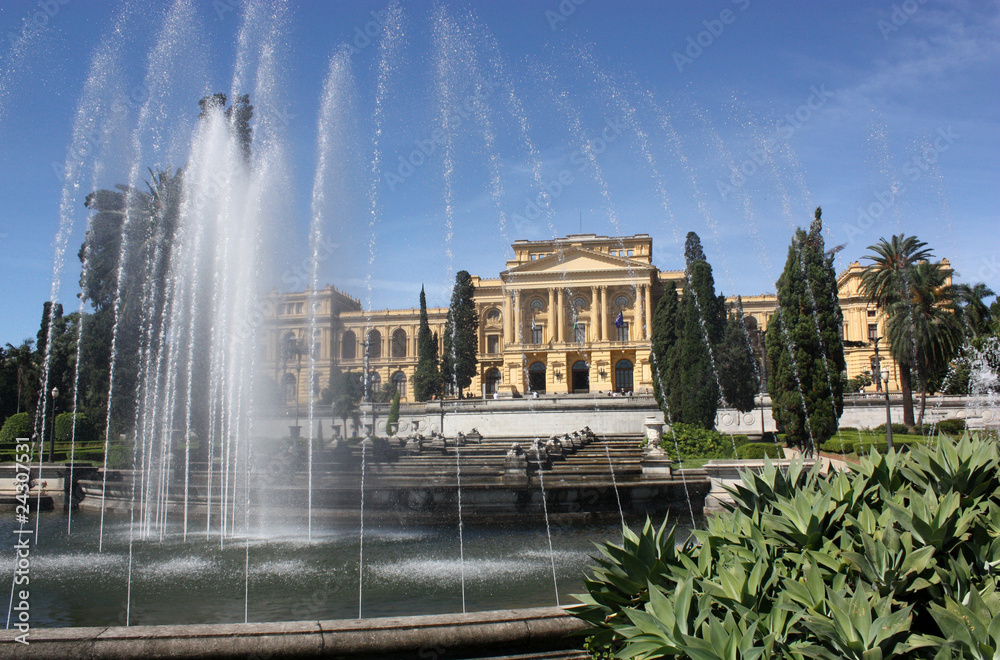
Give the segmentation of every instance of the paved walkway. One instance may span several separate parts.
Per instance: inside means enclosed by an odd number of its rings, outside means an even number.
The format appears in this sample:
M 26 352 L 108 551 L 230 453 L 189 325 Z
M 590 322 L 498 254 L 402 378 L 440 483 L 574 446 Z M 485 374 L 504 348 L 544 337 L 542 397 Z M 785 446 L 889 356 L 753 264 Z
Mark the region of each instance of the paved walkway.
M 821 469 L 824 474 L 833 469 L 840 471 L 850 470 L 850 464 L 841 457 L 833 454 L 828 454 L 820 453 L 818 457 L 822 465 Z M 783 447 L 785 458 L 797 458 L 802 457 L 802 452 L 800 448 Z

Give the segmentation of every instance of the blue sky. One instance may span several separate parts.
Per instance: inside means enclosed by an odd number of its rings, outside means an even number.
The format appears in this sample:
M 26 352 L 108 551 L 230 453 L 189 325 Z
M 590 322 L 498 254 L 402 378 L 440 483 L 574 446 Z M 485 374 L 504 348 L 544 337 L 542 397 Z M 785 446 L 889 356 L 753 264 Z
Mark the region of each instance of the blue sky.
M 722 293 L 751 295 L 774 290 L 794 227 L 808 224 L 817 205 L 822 205 L 828 248 L 838 245 L 837 270 L 865 255 L 867 246 L 892 233 L 916 234 L 955 266 L 959 281 L 986 283 L 1000 292 L 1000 245 L 996 211 L 1000 178 L 1000 5 L 996 2 L 920 2 L 766 3 L 754 0 L 703 2 L 563 2 L 402 3 L 401 31 L 378 89 L 387 2 L 292 2 L 284 21 L 273 2 L 277 71 L 264 97 L 250 99 L 282 150 L 283 200 L 270 221 L 268 276 L 278 288 L 302 288 L 315 167 L 321 97 L 331 55 L 351 45 L 334 134 L 323 234 L 335 247 L 320 261 L 320 278 L 380 308 L 414 307 L 423 283 L 431 305 L 446 305 L 456 269 L 494 278 L 510 255 L 509 242 L 579 233 L 653 235 L 655 263 L 664 270 L 681 268 L 684 233 L 698 231 Z M 173 92 L 157 125 L 145 131 L 142 169 L 181 166 L 201 94 L 232 89 L 244 7 L 238 0 L 192 3 L 191 18 L 167 39 L 161 35 L 167 16 L 183 2 L 4 1 L 0 15 L 0 343 L 33 337 L 52 286 L 54 245 L 66 180 L 61 174 L 71 144 L 88 149 L 69 194 L 72 222 L 56 291 L 68 311 L 75 310 L 86 192 L 126 181 L 131 162 L 124 154 L 140 108 L 155 41 L 174 45 L 168 57 Z M 105 74 L 93 113 L 120 112 L 107 133 L 73 137 L 87 78 Z M 115 51 L 113 71 L 93 61 L 102 45 Z M 435 143 L 443 111 L 452 119 Z M 552 195 L 537 208 L 541 184 Z

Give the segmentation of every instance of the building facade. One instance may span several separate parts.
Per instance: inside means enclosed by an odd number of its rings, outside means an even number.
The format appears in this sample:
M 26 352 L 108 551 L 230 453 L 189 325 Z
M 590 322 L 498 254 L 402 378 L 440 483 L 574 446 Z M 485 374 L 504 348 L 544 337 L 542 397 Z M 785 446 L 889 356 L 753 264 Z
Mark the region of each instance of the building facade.
M 479 322 L 478 369 L 468 392 L 481 397 L 511 397 L 530 393 L 551 394 L 621 391 L 652 391 L 651 334 L 653 311 L 667 281 L 673 281 L 683 296 L 684 271 L 660 271 L 652 262 L 652 239 L 646 234 L 612 237 L 582 234 L 544 241 L 518 240 L 512 245 L 514 256 L 495 280 L 472 276 Z M 417 366 L 418 308 L 366 311 L 355 298 L 329 286 L 316 292 L 272 293 L 265 308 L 262 356 L 287 403 L 306 404 L 327 385 L 332 367 L 368 374 L 368 388 L 373 393 L 391 383 L 404 401 L 413 401 L 411 378 Z M 843 333 L 849 378 L 871 370 L 874 356 L 872 338 L 884 336 L 884 317 L 861 296 L 860 280 L 863 267 L 856 261 L 837 277 L 840 303 L 844 313 Z M 767 366 L 763 358 L 763 337 L 777 301 L 774 294 L 742 297 L 748 333 L 766 378 Z M 428 308 L 428 318 L 441 355 L 447 308 Z M 883 368 L 889 368 L 889 391 L 899 390 L 898 374 L 884 341 L 880 341 Z

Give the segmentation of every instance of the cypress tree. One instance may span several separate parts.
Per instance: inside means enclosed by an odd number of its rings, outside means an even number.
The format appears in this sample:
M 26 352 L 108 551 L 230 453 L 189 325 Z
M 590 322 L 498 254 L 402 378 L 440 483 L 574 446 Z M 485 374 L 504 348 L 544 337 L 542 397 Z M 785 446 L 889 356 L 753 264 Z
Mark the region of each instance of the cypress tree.
M 675 283 L 668 280 L 663 294 L 658 302 L 652 319 L 651 344 L 653 371 L 653 390 L 657 403 L 664 412 L 668 419 L 672 419 L 670 409 L 670 395 L 676 392 L 676 370 L 669 366 L 677 340 L 677 318 L 681 307 Z
M 446 324 L 444 340 L 444 354 L 442 360 L 442 375 L 445 381 L 457 389 L 459 397 L 471 383 L 476 371 L 478 343 L 477 335 L 478 327 L 478 317 L 474 301 L 474 287 L 470 274 L 464 270 L 457 273 Z
M 414 390 L 414 396 L 417 401 L 425 401 L 436 395 L 440 395 L 442 380 L 438 365 L 437 348 L 437 340 L 430 330 L 424 289 L 422 286 L 420 294 L 420 319 L 417 339 L 418 357 L 418 363 L 411 380 Z
M 833 265 L 833 256 L 825 253 L 822 232 L 821 209 L 817 208 L 808 232 L 798 228 L 790 246 L 785 268 L 777 283 L 778 310 L 771 317 L 766 335 L 768 357 L 772 367 L 772 375 L 768 382 L 772 403 L 772 413 L 791 441 L 805 444 L 810 454 L 816 444 L 824 442 L 836 432 L 839 418 L 843 410 L 843 384 L 840 374 L 846 367 L 843 349 L 839 334 L 843 319 L 838 300 L 836 277 Z
M 675 401 L 672 407 L 672 421 L 713 429 L 720 395 L 711 348 L 721 339 L 722 319 L 718 318 L 718 299 L 714 293 L 714 284 L 710 265 L 702 260 L 696 260 L 688 266 L 688 286 L 681 304 L 678 329 L 678 338 L 673 359 L 669 360 L 669 366 L 677 370 L 677 381 L 676 394 L 672 393 L 667 402 Z
M 719 377 L 723 398 L 729 405 L 742 412 L 748 412 L 754 408 L 754 399 L 759 387 L 759 376 L 756 369 L 754 356 L 750 346 L 743 319 L 743 311 L 741 298 L 737 297 L 736 312 L 728 317 L 722 341 L 716 349 Z

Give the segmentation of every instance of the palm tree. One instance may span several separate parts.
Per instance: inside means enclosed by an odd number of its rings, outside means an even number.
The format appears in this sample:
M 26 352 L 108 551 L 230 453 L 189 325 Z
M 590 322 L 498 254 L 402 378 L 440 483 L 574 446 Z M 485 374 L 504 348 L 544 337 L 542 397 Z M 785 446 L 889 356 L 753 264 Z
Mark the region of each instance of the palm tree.
M 989 307 L 984 303 L 982 299 L 997 295 L 985 283 L 978 283 L 974 285 L 961 284 L 954 287 L 956 301 L 961 305 L 961 314 L 967 337 L 971 340 L 976 339 L 985 334 L 989 334 L 989 330 L 991 319 L 991 312 Z
M 916 263 L 929 260 L 933 255 L 927 244 L 913 236 L 908 237 L 902 234 L 892 236 L 890 240 L 880 239 L 879 243 L 866 248 L 874 253 L 863 258 L 871 261 L 862 276 L 861 288 L 870 303 L 876 305 L 891 319 L 893 306 L 911 299 L 910 291 L 913 278 L 912 271 Z M 898 365 L 900 385 L 903 397 L 903 423 L 912 429 L 914 425 L 911 378 L 911 363 L 905 358 L 910 354 L 897 348 L 895 341 L 890 351 Z
M 954 297 L 954 287 L 949 284 L 950 271 L 940 265 L 923 261 L 912 267 L 909 278 L 910 286 L 908 297 L 895 302 L 889 307 L 886 331 L 890 344 L 890 352 L 899 364 L 909 364 L 916 372 L 921 393 L 920 410 L 917 425 L 922 424 L 926 403 L 928 383 L 935 372 L 945 368 L 961 347 L 963 339 L 963 330 Z

